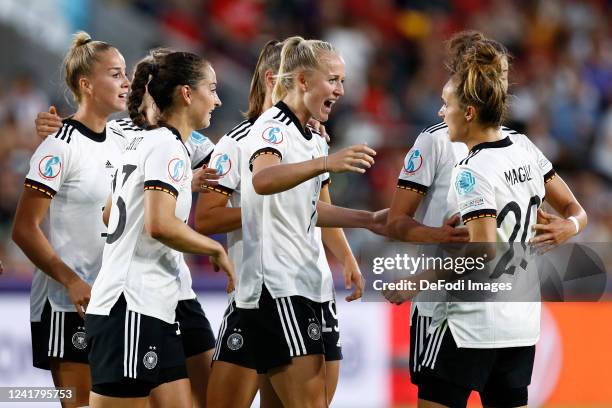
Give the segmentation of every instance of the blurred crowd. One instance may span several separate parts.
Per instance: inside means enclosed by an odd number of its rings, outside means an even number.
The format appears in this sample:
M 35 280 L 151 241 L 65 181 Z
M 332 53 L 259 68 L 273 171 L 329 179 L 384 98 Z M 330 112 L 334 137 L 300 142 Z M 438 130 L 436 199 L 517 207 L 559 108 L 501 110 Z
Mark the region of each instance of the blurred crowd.
M 528 135 L 553 163 L 568 183 L 589 214 L 589 225 L 579 240 L 587 242 L 612 242 L 612 37 L 611 33 L 612 9 L 608 0 L 579 1 L 569 0 L 337 0 L 209 0 L 111 0 L 116 3 L 153 18 L 161 25 L 207 55 L 220 56 L 243 69 L 247 84 L 261 46 L 271 38 L 281 39 L 295 34 L 328 40 L 340 50 L 346 62 L 345 96 L 335 108 L 327 128 L 332 138 L 331 149 L 359 142 L 366 142 L 377 150 L 376 165 L 365 176 L 335 175 L 330 188 L 334 202 L 340 205 L 374 210 L 389 206 L 403 158 L 421 129 L 439 122 L 440 94 L 447 75 L 443 67 L 444 43 L 454 32 L 469 28 L 479 30 L 507 46 L 512 56 L 510 75 L 512 97 L 505 125 Z M 11 222 L 31 153 L 39 142 L 34 131 L 34 116 L 53 102 L 36 84 L 42 78 L 34 78 L 23 71 L 17 77 L 0 79 L 0 149 L 0 258 L 14 276 L 28 276 L 31 266 L 9 242 Z M 216 123 L 211 138 L 215 140 L 238 120 L 240 111 L 246 111 L 246 102 L 229 95 L 222 109 L 236 111 L 225 123 Z M 366 232 L 350 231 L 348 235 L 354 251 L 358 250 Z M 224 72 L 217 72 L 223 99 Z

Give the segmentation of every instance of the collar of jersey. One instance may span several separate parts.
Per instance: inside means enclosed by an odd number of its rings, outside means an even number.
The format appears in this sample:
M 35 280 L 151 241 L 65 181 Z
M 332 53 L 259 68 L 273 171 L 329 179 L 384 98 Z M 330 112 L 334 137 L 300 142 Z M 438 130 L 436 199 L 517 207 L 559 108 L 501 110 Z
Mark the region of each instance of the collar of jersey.
M 483 149 L 490 148 L 501 148 L 510 146 L 512 143 L 509 136 L 507 136 L 504 138 L 496 141 L 490 142 L 486 142 L 475 145 L 471 150 L 472 152 Z
M 159 126 L 167 129 L 173 133 L 177 140 L 181 142 L 187 151 L 188 153 L 189 151 L 186 147 L 182 139 L 179 131 L 175 128 L 165 123 L 161 124 L 160 122 Z
M 74 119 L 68 118 L 63 121 L 63 123 L 70 125 L 77 129 L 82 135 L 90 139 L 95 142 L 99 142 L 100 143 L 105 141 L 106 137 L 106 126 L 103 131 L 99 133 L 97 133 L 90 129 L 82 123 Z
M 288 116 L 300 132 L 305 139 L 311 140 L 312 135 L 309 129 L 302 126 L 299 120 L 296 116 L 291 110 L 283 101 L 279 101 L 275 106 Z

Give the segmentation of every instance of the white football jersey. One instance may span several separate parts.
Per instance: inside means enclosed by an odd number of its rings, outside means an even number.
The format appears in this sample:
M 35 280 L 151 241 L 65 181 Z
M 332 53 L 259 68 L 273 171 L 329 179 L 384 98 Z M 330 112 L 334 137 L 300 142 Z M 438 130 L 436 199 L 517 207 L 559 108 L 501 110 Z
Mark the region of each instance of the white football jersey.
M 242 228 L 243 238 L 243 261 L 240 266 L 236 299 L 239 308 L 257 308 L 259 299 L 264 282 L 273 298 L 297 295 L 303 296 L 317 302 L 322 302 L 322 275 L 319 269 L 320 243 L 315 233 L 317 218 L 316 208 L 324 176 L 320 175 L 304 182 L 289 190 L 271 195 L 257 195 L 252 184 L 252 162 L 262 154 L 272 154 L 278 156 L 282 163 L 295 163 L 309 160 L 324 155 L 318 136 L 312 134 L 309 128 L 304 129 L 294 114 L 282 101 L 259 116 L 240 146 Z
M 424 196 L 415 213 L 414 219 L 422 224 L 433 227 L 441 227 L 448 212 L 447 198 L 452 170 L 457 161 L 467 154 L 467 147 L 462 143 L 451 143 L 448 137 L 448 127 L 443 123 L 439 123 L 423 130 L 418 136 L 413 146 L 406 155 L 398 179 L 397 188 L 410 190 Z M 431 317 L 435 307 L 434 301 L 437 297 L 425 291 L 417 295 L 411 305 L 410 323 L 415 309 L 418 308 L 419 315 Z
M 210 167 L 216 169 L 221 178 L 218 185 L 207 189 L 209 189 L 229 196 L 228 206 L 233 208 L 240 207 L 240 148 L 242 141 L 248 134 L 256 119 L 248 119 L 238 124 L 218 141 L 210 161 Z M 320 228 L 316 227 L 317 238 L 320 242 L 320 254 L 318 262 L 323 281 L 321 297 L 325 302 L 334 299 L 333 278 L 325 254 L 322 241 Z M 228 254 L 236 266 L 242 264 L 242 230 L 238 229 L 227 233 L 228 247 Z M 324 138 L 317 134 L 322 149 L 326 155 L 329 149 Z M 329 182 L 329 173 L 324 173 L 323 185 Z M 240 268 L 236 268 L 239 274 Z
M 240 147 L 255 121 L 253 120 L 244 120 L 236 126 L 219 140 L 215 147 L 211 156 L 210 167 L 216 169 L 217 174 L 221 177 L 217 186 L 207 188 L 228 196 L 228 206 L 234 208 L 239 208 L 241 198 L 240 187 L 241 171 L 240 162 Z M 228 255 L 236 267 L 242 263 L 242 229 L 240 228 L 227 233 Z M 237 267 L 235 272 L 240 273 Z M 207 199 L 204 195 L 203 199 Z
M 487 216 L 497 219 L 497 242 L 528 242 L 533 235 L 531 228 L 537 221 L 537 211 L 545 195 L 545 180 L 538 155 L 514 142 L 507 136 L 499 141 L 482 143 L 474 147 L 465 158 L 461 160 L 453 170 L 448 202 L 455 202 L 464 223 Z M 540 312 L 540 302 L 447 302 L 444 307 L 436 308 L 432 324 L 433 328 L 446 317 L 454 339 L 459 347 L 480 348 L 494 348 L 528 346 L 535 344 L 539 336 Z M 498 250 L 496 258 L 490 262 L 490 266 L 500 266 L 504 261 L 506 254 Z M 511 282 L 515 274 L 503 272 L 501 280 L 507 276 Z M 519 273 L 517 277 L 529 277 L 530 273 Z M 525 268 L 534 268 L 533 263 L 525 264 Z
M 445 219 L 458 212 L 456 203 L 448 203 L 447 198 L 452 170 L 457 162 L 468 155 L 467 146 L 463 143 L 454 143 L 449 140 L 448 133 L 448 127 L 442 122 L 423 130 L 417 138 L 412 148 L 405 157 L 403 167 L 399 175 L 397 187 L 411 190 L 423 195 L 423 199 L 415 213 L 415 220 L 427 226 L 438 227 L 442 225 Z M 503 137 L 509 136 L 511 140 L 537 156 L 540 170 L 545 176 L 545 182 L 549 181 L 556 175 L 551 163 L 543 154 L 526 136 L 506 127 L 501 127 Z M 431 317 L 435 308 L 434 297 L 428 296 L 428 292 L 421 292 L 414 300 L 411 305 L 411 322 L 413 310 L 417 307 L 421 316 Z
M 184 144 L 190 156 L 192 170 L 196 170 L 209 162 L 213 150 L 215 146 L 207 137 L 198 132 L 194 131 Z M 179 300 L 195 299 L 196 295 L 192 288 L 192 280 L 191 273 L 182 253 L 177 252 L 179 267 L 179 278 L 181 286 Z M 110 121 L 108 125 L 113 131 L 126 137 L 131 137 L 139 133 L 133 133 L 143 130 L 134 124 L 130 118 L 123 118 L 116 120 Z
M 102 211 L 109 193 L 112 176 L 117 168 L 124 145 L 124 139 L 110 131 L 108 127 L 101 133 L 94 132 L 78 121 L 71 119 L 67 119 L 60 130 L 46 138 L 39 146 L 31 158 L 29 171 L 26 177 L 25 186 L 41 192 L 52 198 L 47 219 L 48 225 L 48 238 L 51 245 L 60 258 L 82 279 L 89 284 L 93 284 L 101 265 L 106 228 L 102 221 Z M 31 321 L 39 321 L 45 301 L 48 299 L 54 311 L 74 312 L 75 309 L 64 286 L 37 270 L 34 276 L 31 295 Z
M 188 152 L 177 130 L 169 127 L 162 127 L 154 130 L 136 132 L 130 139 L 113 182 L 113 203 L 101 270 L 93 286 L 91 299 L 87 310 L 87 314 L 107 315 L 119 297 L 123 292 L 129 310 L 160 319 L 169 323 L 175 322 L 175 311 L 180 293 L 179 271 L 181 258 L 177 252 L 151 237 L 144 228 L 144 196 L 146 190 L 164 191 L 177 199 L 175 216 L 187 223 L 191 205 L 191 164 Z

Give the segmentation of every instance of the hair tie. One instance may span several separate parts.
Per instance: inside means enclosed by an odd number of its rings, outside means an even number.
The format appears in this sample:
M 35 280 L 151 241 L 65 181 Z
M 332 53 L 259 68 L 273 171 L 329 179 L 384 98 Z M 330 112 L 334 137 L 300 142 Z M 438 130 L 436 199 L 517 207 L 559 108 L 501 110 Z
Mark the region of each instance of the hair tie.
M 91 38 L 86 39 L 84 42 L 83 41 L 81 45 L 85 45 L 93 41 L 93 39 Z

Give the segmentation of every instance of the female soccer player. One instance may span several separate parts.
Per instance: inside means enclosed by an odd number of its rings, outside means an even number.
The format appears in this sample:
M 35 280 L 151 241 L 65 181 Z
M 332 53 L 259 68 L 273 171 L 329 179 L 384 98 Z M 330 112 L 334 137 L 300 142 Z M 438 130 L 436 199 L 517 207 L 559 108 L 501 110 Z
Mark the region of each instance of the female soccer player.
M 428 242 L 435 243 L 450 242 L 466 237 L 466 230 L 451 228 L 457 220 L 454 216 L 445 223 L 443 217 L 450 212 L 455 212 L 454 208 L 446 210 L 447 204 L 445 198 L 450 185 L 450 175 L 454 164 L 467 155 L 468 151 L 463 143 L 453 143 L 448 138 L 448 127 L 442 122 L 422 131 L 417 138 L 413 147 L 406 156 L 404 168 L 400 172 L 397 189 L 394 195 L 389 215 L 390 233 L 396 239 L 412 242 Z M 505 127 L 500 127 L 502 134 L 526 149 L 534 152 L 539 158 L 538 162 L 542 171 L 547 174 L 545 187 L 546 199 L 555 210 L 566 217 L 576 216 L 580 223 L 586 223 L 586 214 L 565 183 L 554 171 L 552 165 L 541 152 L 526 136 Z M 418 356 L 424 352 L 424 346 L 428 336 L 427 331 L 435 306 L 433 299 L 427 299 L 424 293 L 415 298 L 411 306 L 411 332 L 410 365 L 411 379 L 416 385 L 418 374 Z M 446 64 L 451 73 L 455 72 L 465 50 L 478 41 L 489 41 L 498 51 L 503 53 L 502 64 L 502 80 L 506 88 L 508 87 L 508 58 L 506 49 L 500 44 L 483 36 L 479 31 L 465 31 L 455 34 L 448 42 L 448 55 Z M 555 240 L 559 244 L 579 231 L 571 220 L 561 219 L 549 214 L 544 214 L 554 222 L 545 226 L 534 226 L 551 233 L 536 236 L 533 241 Z M 403 303 L 404 297 L 399 293 L 389 293 L 389 299 L 395 303 Z M 443 225 L 437 234 L 435 227 Z M 415 158 L 417 151 L 420 159 Z
M 206 391 L 215 340 L 214 334 L 192 288 L 191 274 L 185 262 L 181 260 L 179 267 L 179 279 L 181 286 L 181 292 L 176 312 L 176 318 L 181 328 L 181 337 L 186 358 L 189 377 L 195 406 L 203 408 L 206 404 Z M 194 170 L 192 184 L 192 191 L 197 192 L 202 191 L 205 185 L 216 185 L 218 177 L 213 169 L 201 167 L 209 161 L 214 145 L 208 138 L 194 131 L 185 143 Z M 107 128 L 116 135 L 124 139 L 131 137 L 138 131 L 157 123 L 159 113 L 156 108 L 150 95 L 145 92 L 141 103 L 132 95 L 131 99 L 133 106 L 128 107 L 136 122 L 128 118 L 113 120 L 107 123 Z M 43 138 L 47 137 L 50 131 L 57 131 L 62 122 L 52 106 L 50 111 L 38 113 L 36 122 L 37 132 Z M 156 407 L 168 406 L 168 398 L 173 399 L 173 393 L 167 390 L 168 384 L 162 384 L 151 391 L 151 406 Z M 142 61 L 150 63 L 170 53 L 168 49 L 155 49 Z M 135 84 L 137 89 L 142 89 L 137 80 Z M 146 84 L 148 77 L 139 79 Z M 106 210 L 110 210 L 111 205 L 106 205 Z M 109 220 L 105 219 L 105 225 Z
M 247 118 L 218 141 L 210 165 L 223 175 L 218 186 L 208 188 L 214 192 L 202 196 L 198 201 L 196 213 L 196 229 L 205 234 L 228 232 L 229 256 L 236 265 L 240 264 L 242 254 L 240 204 L 240 181 L 239 150 L 243 139 L 247 135 L 256 119 L 266 110 L 272 107 L 272 90 L 275 82 L 274 78 L 279 68 L 282 43 L 270 40 L 263 48 L 257 63 L 251 85 Z M 218 339 L 208 393 L 208 406 L 223 407 L 249 407 L 257 390 L 257 376 L 254 362 L 252 341 L 245 335 L 233 298 L 225 314 Z M 324 303 L 322 320 L 326 320 L 322 335 L 325 344 L 325 362 L 327 398 L 330 403 L 337 384 L 341 354 L 338 344 L 339 336 L 331 273 L 321 247 L 319 266 L 325 283 L 322 297 L 329 300 Z M 326 229 L 322 231 L 325 242 L 345 266 L 345 277 L 348 288 L 353 281 L 357 288 L 351 299 L 359 297 L 362 283 L 358 266 L 341 229 Z M 262 408 L 280 404 L 265 377 L 260 384 L 260 399 Z M 376 231 L 375 220 L 383 215 L 363 212 L 364 220 L 370 221 L 363 226 L 369 226 Z M 329 202 L 328 182 L 324 180 L 320 199 Z M 327 149 L 324 137 L 319 137 L 319 142 Z
M 160 112 L 159 128 L 148 131 L 139 131 L 130 140 L 123 157 L 121 168 L 114 180 L 113 202 L 102 268 L 93 288 L 86 321 L 91 342 L 92 391 L 90 401 L 91 406 L 145 406 L 150 391 L 161 383 L 171 383 L 175 399 L 175 406 L 191 406 L 191 401 L 179 326 L 175 324 L 175 312 L 180 293 L 180 284 L 177 278 L 182 257 L 178 251 L 210 255 L 214 265 L 225 270 L 229 277 L 228 290 L 233 290 L 233 269 L 221 245 L 191 230 L 185 223 L 191 204 L 191 178 L 189 154 L 184 144 L 194 129 L 208 127 L 212 111 L 221 103 L 216 94 L 216 80 L 214 71 L 208 62 L 191 53 L 175 52 L 167 55 L 157 63 L 144 62 L 138 65 L 135 78 L 151 77 L 146 86 Z M 130 97 L 143 97 L 142 88 L 136 87 Z
M 54 135 L 43 141 L 32 157 L 23 193 L 15 215 L 13 239 L 36 266 L 31 295 L 31 320 L 33 360 L 34 367 L 50 369 L 56 387 L 75 387 L 76 400 L 63 406 L 87 406 L 90 383 L 90 369 L 87 363 L 88 345 L 86 338 L 83 316 L 90 298 L 90 289 L 101 267 L 105 228 L 100 215 L 109 191 L 109 185 L 123 147 L 121 139 L 105 128 L 109 115 L 125 109 L 129 84 L 125 71 L 125 62 L 118 50 L 107 43 L 93 40 L 85 32 L 77 32 L 64 61 L 65 80 L 79 106 L 73 117 L 64 121 L 62 128 Z M 49 216 L 48 239 L 43 232 L 41 226 L 48 212 Z
M 545 194 L 544 184 L 547 175 L 540 166 L 538 155 L 501 134 L 500 127 L 507 96 L 507 84 L 504 79 L 503 66 L 504 55 L 489 41 L 478 41 L 465 50 L 451 78 L 444 87 L 442 96 L 444 103 L 440 111 L 448 130 L 450 141 L 466 143 L 470 153 L 453 169 L 449 196 L 456 204 L 470 236 L 470 242 L 492 243 L 499 242 L 527 242 L 536 221 L 536 212 Z M 530 381 L 539 326 L 540 304 L 532 302 L 484 302 L 476 303 L 454 302 L 434 311 L 435 331 L 428 340 L 427 349 L 420 363 L 419 384 L 419 406 L 465 406 L 472 390 L 479 391 L 484 406 L 527 406 L 527 387 Z M 500 261 L 493 246 L 488 249 L 489 259 Z M 513 178 L 506 175 L 528 171 L 530 176 Z
M 374 151 L 363 145 L 351 147 L 326 157 L 320 143 L 305 124 L 313 117 L 326 122 L 333 104 L 343 95 L 344 62 L 329 43 L 293 37 L 286 40 L 281 53 L 280 67 L 273 94 L 277 104 L 263 113 L 254 123 L 240 147 L 240 181 L 243 253 L 236 298 L 240 318 L 255 349 L 255 364 L 258 372 L 267 375 L 284 406 L 326 406 L 323 346 L 321 335 L 321 300 L 322 276 L 318 266 L 319 246 L 315 234 L 315 226 L 342 226 L 344 221 L 335 207 L 318 202 L 323 174 L 329 171 L 352 171 L 362 173 L 373 163 Z

